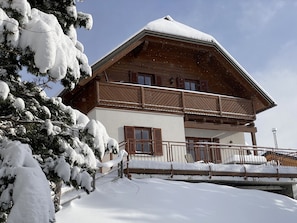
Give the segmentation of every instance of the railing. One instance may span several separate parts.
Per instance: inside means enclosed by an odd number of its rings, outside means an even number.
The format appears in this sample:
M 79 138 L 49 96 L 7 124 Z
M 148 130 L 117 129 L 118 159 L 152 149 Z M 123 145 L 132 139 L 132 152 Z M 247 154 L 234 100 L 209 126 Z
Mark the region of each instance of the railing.
M 99 89 L 98 101 L 99 105 L 103 105 L 111 107 L 117 107 L 149 110 L 156 111 L 161 111 L 175 113 L 179 113 L 211 116 L 231 118 L 247 120 L 254 120 L 255 116 L 252 101 L 246 99 L 227 96 L 207 93 L 199 92 L 193 92 L 184 90 L 167 88 L 119 83 L 103 83 L 98 81 Z
M 125 149 L 129 153 L 128 158 L 130 160 L 156 161 L 161 162 L 191 163 L 197 162 L 202 163 L 229 164 L 248 164 L 259 165 L 263 164 L 268 165 L 297 166 L 297 150 L 276 148 L 269 147 L 251 146 L 231 144 L 207 143 L 208 142 L 197 143 L 175 142 L 162 142 L 163 147 L 163 151 L 162 155 L 154 155 L 154 142 L 150 141 L 151 146 L 148 147 L 152 150 L 145 153 L 137 150 L 136 144 L 140 144 L 143 142 L 132 140 L 126 143 Z M 146 141 L 145 144 L 150 143 Z

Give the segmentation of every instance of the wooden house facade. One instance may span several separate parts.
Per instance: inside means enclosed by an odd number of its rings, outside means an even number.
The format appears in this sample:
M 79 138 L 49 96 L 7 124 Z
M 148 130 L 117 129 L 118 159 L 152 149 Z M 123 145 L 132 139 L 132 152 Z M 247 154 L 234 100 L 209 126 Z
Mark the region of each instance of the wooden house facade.
M 125 141 L 128 153 L 147 159 L 154 157 L 165 158 L 164 142 L 178 142 L 186 144 L 179 152 L 183 154 L 190 154 L 195 162 L 200 160 L 217 163 L 224 162 L 225 157 L 222 151 L 218 148 L 209 149 L 206 144 L 245 144 L 244 132 L 250 134 L 252 143 L 256 145 L 256 130 L 255 122 L 257 114 L 275 106 L 275 102 L 254 80 L 247 72 L 213 37 L 173 20 L 169 15 L 150 23 L 137 33 L 117 48 L 92 65 L 93 74 L 91 78 L 81 81 L 72 92 L 61 92 L 64 103 L 82 111 L 91 118 L 100 120 L 106 128 L 109 134 L 120 142 Z M 186 160 L 184 156 L 180 156 L 180 159 Z

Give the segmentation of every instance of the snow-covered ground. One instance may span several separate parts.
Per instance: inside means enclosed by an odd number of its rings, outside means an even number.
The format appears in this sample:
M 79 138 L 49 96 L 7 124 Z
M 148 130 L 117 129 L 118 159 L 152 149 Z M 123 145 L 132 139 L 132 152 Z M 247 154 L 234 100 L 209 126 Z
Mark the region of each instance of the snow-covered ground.
M 167 181 L 153 178 L 147 179 L 128 179 L 125 178 L 112 181 L 101 180 L 97 181 L 97 189 L 89 195 L 83 194 L 80 199 L 73 200 L 68 206 L 64 206 L 56 215 L 57 223 L 106 222 L 110 223 L 117 222 L 125 223 L 126 222 L 160 222 L 164 223 L 168 222 L 172 223 L 177 222 L 195 222 L 212 223 L 224 222 L 233 223 L 268 222 L 272 223 L 287 222 L 296 222 L 297 216 L 297 201 L 285 196 L 275 194 L 261 191 L 239 189 L 231 187 L 205 183 L 191 183 L 172 181 Z

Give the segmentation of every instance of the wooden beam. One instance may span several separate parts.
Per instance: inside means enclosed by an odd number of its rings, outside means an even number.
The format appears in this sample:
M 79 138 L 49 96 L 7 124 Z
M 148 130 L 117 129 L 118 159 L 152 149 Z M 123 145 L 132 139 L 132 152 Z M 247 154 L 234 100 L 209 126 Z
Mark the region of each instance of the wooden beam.
M 252 143 L 253 145 L 257 145 L 255 132 L 251 132 Z
M 184 124 L 185 128 L 194 128 L 199 129 L 218 130 L 230 131 L 241 132 L 249 132 L 253 133 L 257 132 L 257 128 L 253 126 L 232 125 L 228 124 L 222 124 L 210 123 L 204 122 L 206 123 L 191 121 L 185 121 Z

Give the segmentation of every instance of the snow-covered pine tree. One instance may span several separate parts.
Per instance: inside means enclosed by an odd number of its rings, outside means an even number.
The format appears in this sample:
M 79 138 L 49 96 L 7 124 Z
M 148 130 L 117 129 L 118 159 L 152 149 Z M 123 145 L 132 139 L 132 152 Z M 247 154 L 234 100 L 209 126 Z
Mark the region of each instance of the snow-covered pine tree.
M 23 70 L 36 76 L 44 81 L 60 81 L 67 88 L 73 88 L 80 79 L 90 75 L 91 71 L 87 58 L 83 51 L 83 45 L 77 40 L 76 27 L 83 27 L 90 29 L 92 25 L 92 17 L 87 14 L 76 12 L 75 0 L 0 0 L 0 129 L 0 222 L 6 222 L 12 212 L 14 218 L 19 211 L 13 209 L 17 206 L 13 197 L 21 192 L 16 190 L 16 183 L 21 178 L 19 168 L 27 168 L 30 158 L 22 159 L 29 154 L 23 151 L 30 149 L 30 153 L 35 158 L 46 177 L 52 186 L 52 191 L 61 181 L 74 186 L 83 188 L 87 191 L 91 190 L 92 175 L 97 167 L 97 160 L 93 151 L 97 151 L 101 158 L 106 150 L 110 139 L 101 123 L 89 120 L 85 115 L 63 104 L 60 98 L 48 98 L 36 81 L 28 82 L 22 80 Z M 42 222 L 40 218 L 33 219 L 29 213 L 30 222 Z M 53 221 L 53 217 L 49 215 L 46 222 Z M 8 152 L 10 148 L 14 148 L 17 152 Z M 25 162 L 15 160 L 27 160 Z

